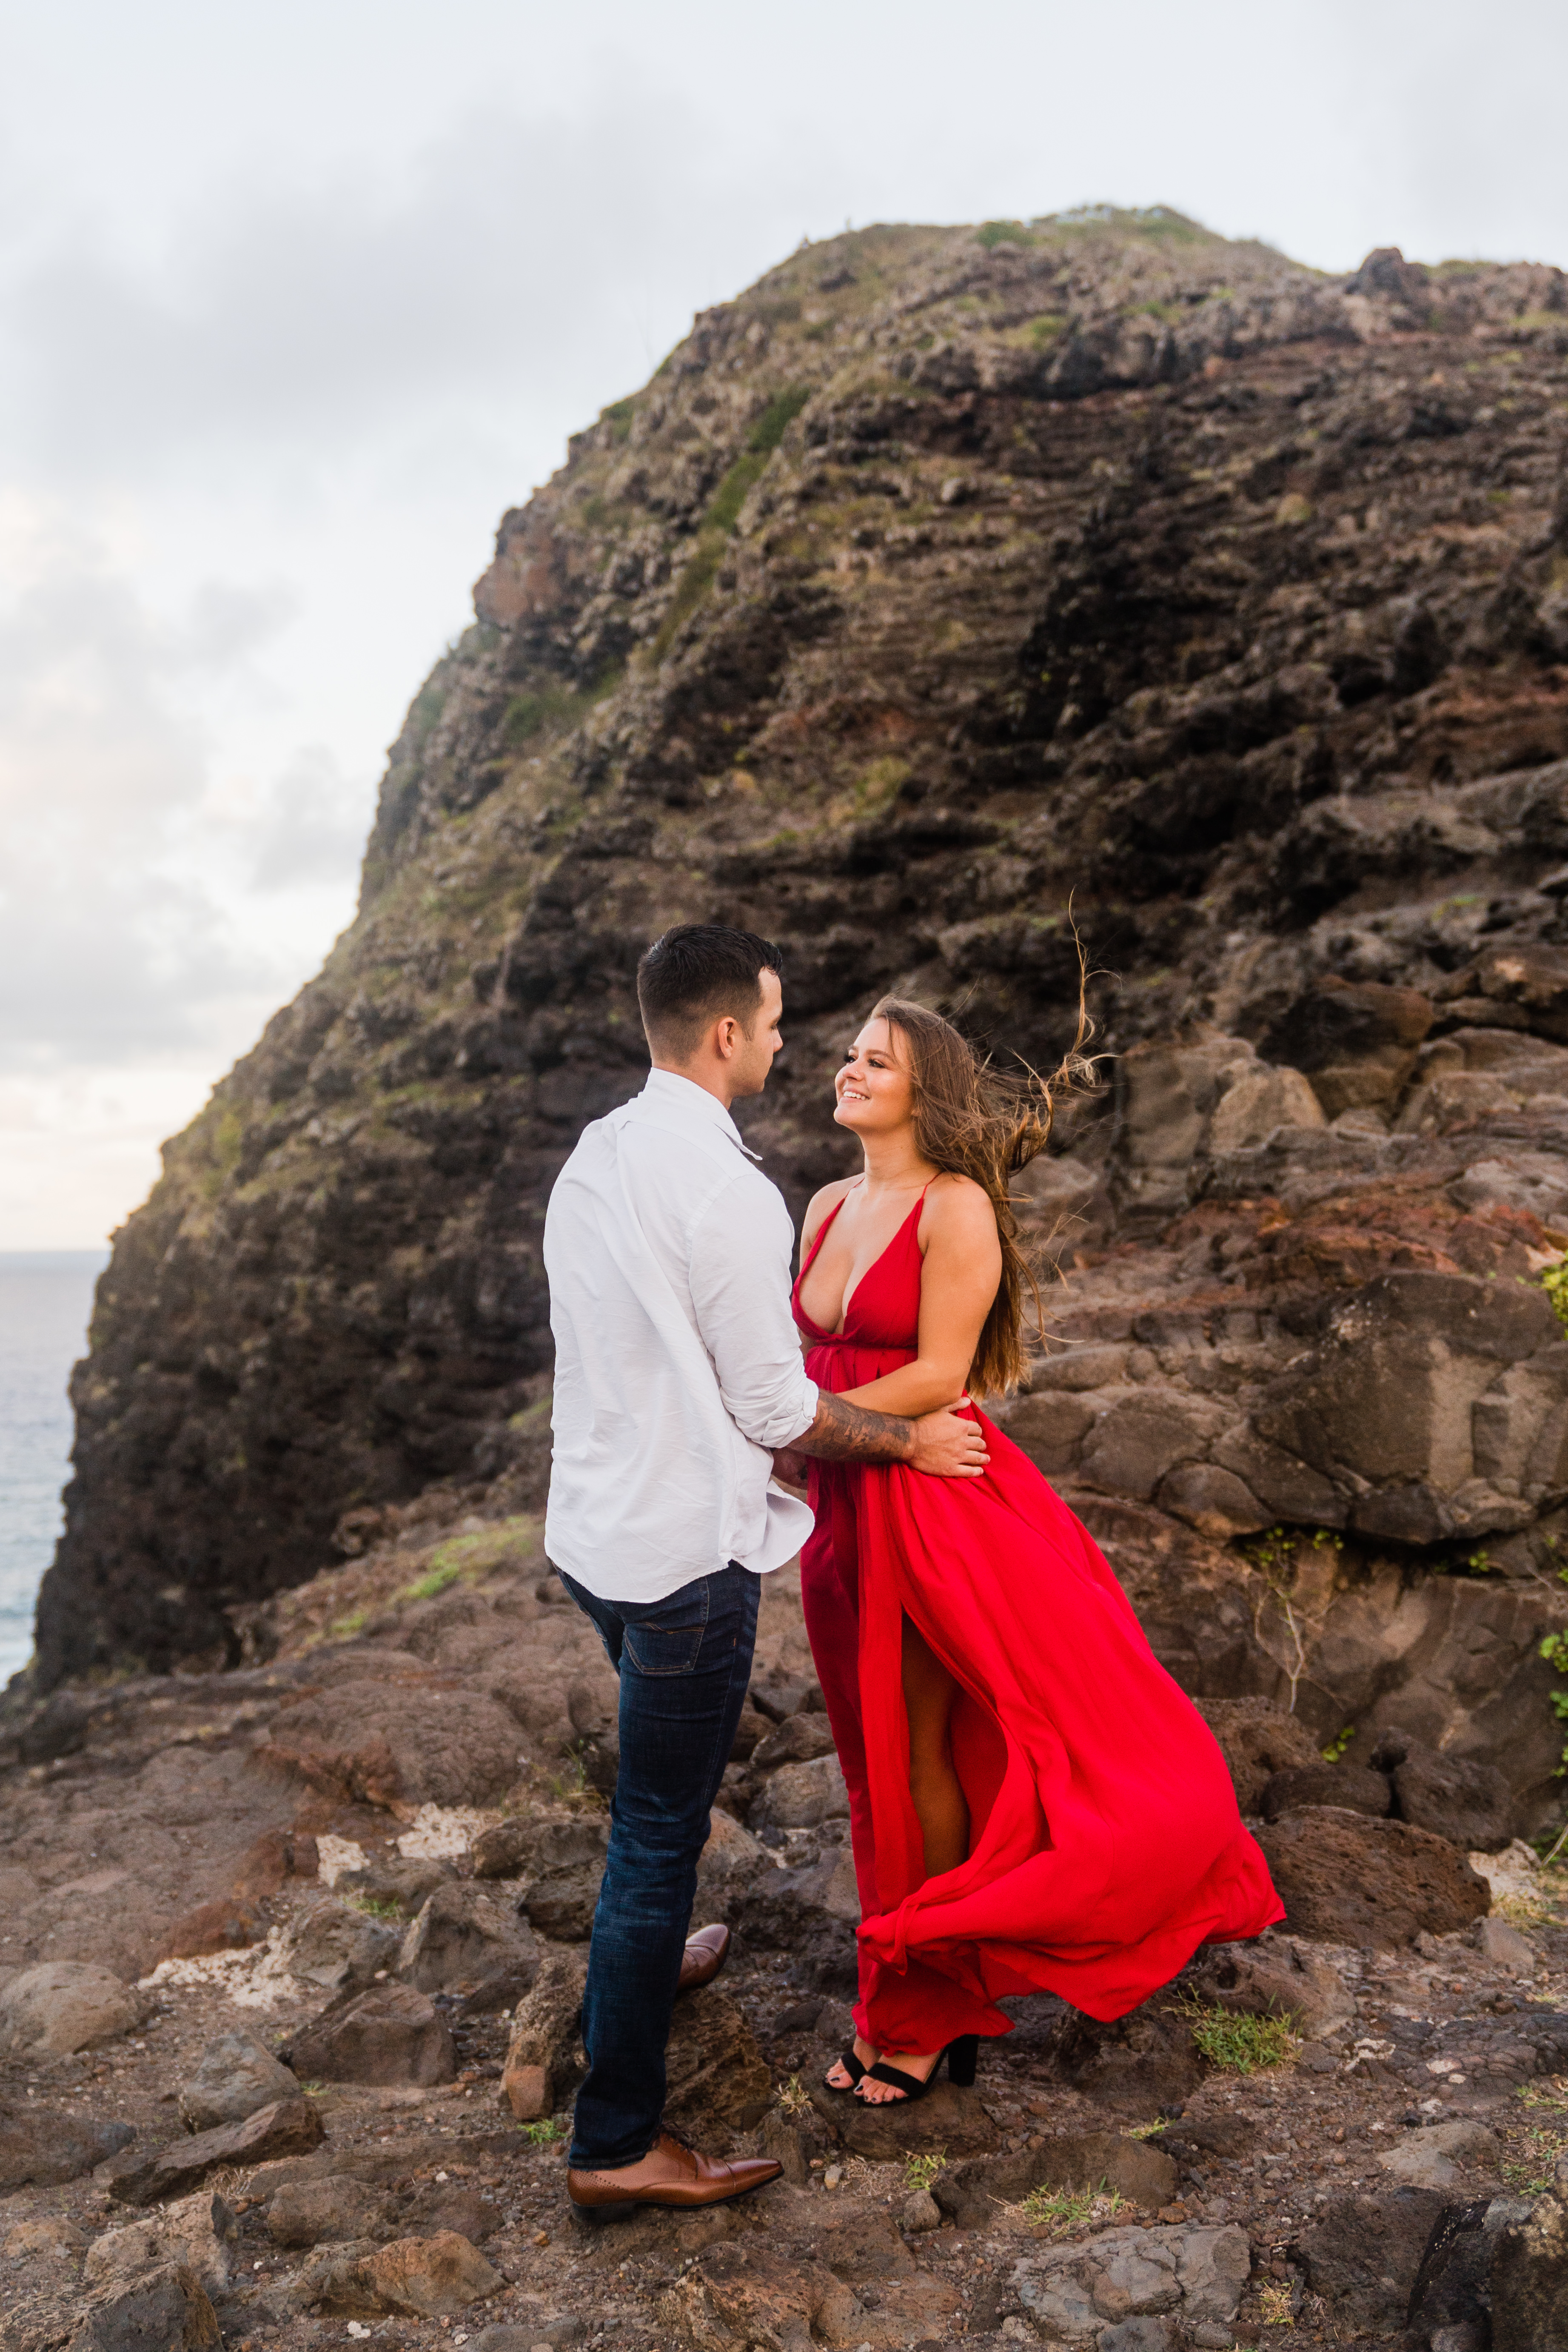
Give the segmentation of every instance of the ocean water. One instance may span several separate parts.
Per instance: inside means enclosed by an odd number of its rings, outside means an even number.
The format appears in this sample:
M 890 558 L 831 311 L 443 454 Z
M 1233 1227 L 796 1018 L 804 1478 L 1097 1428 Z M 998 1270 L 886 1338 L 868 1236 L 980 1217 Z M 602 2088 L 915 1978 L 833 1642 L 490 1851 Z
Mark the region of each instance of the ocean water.
M 0 1684 L 26 1663 L 32 1650 L 33 1612 L 38 1584 L 51 1559 L 62 1521 L 59 1494 L 68 1475 L 72 1422 L 66 1387 L 72 1365 L 83 1351 L 96 1279 L 108 1259 L 107 1250 L 79 1252 L 0 1253 Z

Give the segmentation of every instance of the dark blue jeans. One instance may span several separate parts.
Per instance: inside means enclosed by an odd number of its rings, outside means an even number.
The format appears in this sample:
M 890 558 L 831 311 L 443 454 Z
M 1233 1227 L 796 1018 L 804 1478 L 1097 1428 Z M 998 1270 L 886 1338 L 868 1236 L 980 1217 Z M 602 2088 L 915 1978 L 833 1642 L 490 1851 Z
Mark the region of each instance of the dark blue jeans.
M 659 2127 L 666 2091 L 665 2053 L 671 2013 L 711 1806 L 731 1752 L 751 1673 L 759 1600 L 759 1577 L 732 1563 L 654 1602 L 630 1603 L 599 1599 L 558 1570 L 567 1591 L 597 1628 L 619 1676 L 619 1768 L 606 1863 L 594 1919 L 583 2019 L 590 2070 L 578 2094 L 569 2163 L 581 2169 L 634 2164 L 649 2149 Z

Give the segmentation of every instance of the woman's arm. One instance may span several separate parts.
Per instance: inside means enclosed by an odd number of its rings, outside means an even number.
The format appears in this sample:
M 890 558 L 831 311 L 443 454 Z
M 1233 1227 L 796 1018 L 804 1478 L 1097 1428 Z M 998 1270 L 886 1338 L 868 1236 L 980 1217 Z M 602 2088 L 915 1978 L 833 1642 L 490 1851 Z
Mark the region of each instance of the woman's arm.
M 954 1403 L 963 1392 L 981 1332 L 1001 1282 L 1002 1260 L 994 1209 L 983 1188 L 969 1179 L 939 1179 L 929 1191 L 923 1223 L 928 1228 L 923 1265 L 916 1360 L 893 1372 L 845 1393 L 845 1402 L 889 1414 L 917 1416 Z

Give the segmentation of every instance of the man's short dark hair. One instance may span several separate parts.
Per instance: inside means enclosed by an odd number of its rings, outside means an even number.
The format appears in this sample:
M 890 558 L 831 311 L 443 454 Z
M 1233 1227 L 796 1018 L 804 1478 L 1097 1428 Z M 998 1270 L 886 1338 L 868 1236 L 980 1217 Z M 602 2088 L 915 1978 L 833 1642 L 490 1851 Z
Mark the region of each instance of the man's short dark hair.
M 640 1013 L 650 1046 L 683 1057 L 693 1052 L 710 1024 L 725 1015 L 735 1017 L 749 1033 L 763 999 L 761 974 L 767 970 L 782 973 L 783 959 L 779 947 L 757 935 L 715 924 L 685 924 L 671 928 L 652 943 L 638 962 L 637 979 Z

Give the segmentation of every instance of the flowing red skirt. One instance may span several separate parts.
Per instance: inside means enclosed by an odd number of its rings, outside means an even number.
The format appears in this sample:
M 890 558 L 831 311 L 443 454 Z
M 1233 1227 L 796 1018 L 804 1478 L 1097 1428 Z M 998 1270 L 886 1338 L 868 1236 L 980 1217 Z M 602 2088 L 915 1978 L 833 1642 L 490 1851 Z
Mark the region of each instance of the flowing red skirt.
M 983 1415 L 992 1460 L 981 1479 L 942 1479 L 896 1465 L 813 1465 L 816 1528 L 802 1555 L 805 1620 L 847 1787 L 860 1905 L 858 2031 L 882 2050 L 930 2052 L 962 2032 L 1005 2033 L 1000 1996 L 1047 1990 L 1101 2021 L 1121 2017 L 1176 1975 L 1202 1942 L 1251 1937 L 1285 1916 L 1259 1848 L 1241 1822 L 1228 1769 L 1207 1725 L 1154 1657 L 1129 1602 L 1090 1535 L 1019 1448 Z M 971 1853 L 962 1866 L 927 1880 L 921 1832 L 910 1795 L 900 1647 L 906 1614 L 963 1688 L 952 1719 L 952 1754 L 970 1807 Z M 815 1337 L 809 1375 L 834 1393 L 859 1387 L 910 1360 L 919 1295 L 918 1213 L 854 1291 L 842 1338 Z

